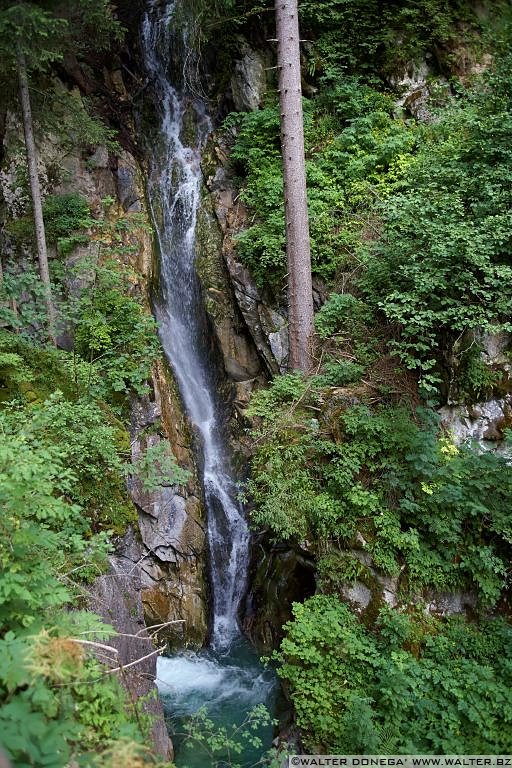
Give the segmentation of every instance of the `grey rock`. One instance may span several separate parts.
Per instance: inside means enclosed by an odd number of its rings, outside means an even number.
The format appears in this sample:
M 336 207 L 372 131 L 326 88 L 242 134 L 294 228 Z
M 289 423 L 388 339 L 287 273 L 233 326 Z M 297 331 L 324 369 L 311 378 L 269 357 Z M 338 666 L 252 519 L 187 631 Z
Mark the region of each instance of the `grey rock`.
M 111 562 L 112 572 L 97 579 L 90 589 L 88 600 L 88 608 L 98 614 L 120 634 L 108 640 L 109 645 L 116 648 L 118 652 L 113 665 L 120 663 L 126 666 L 156 651 L 153 642 L 144 628 L 144 616 L 141 598 L 141 584 L 137 569 L 125 574 L 123 567 L 119 572 L 115 559 Z M 145 698 L 141 705 L 145 714 L 153 718 L 151 737 L 155 752 L 167 761 L 173 757 L 173 748 L 166 729 L 162 704 L 157 696 L 147 696 L 156 690 L 154 682 L 156 675 L 156 654 L 124 670 L 121 681 L 133 699 Z
M 512 395 L 509 394 L 503 398 L 490 400 L 473 406 L 461 405 L 448 405 L 439 409 L 442 424 L 449 430 L 456 444 L 461 444 L 469 440 L 476 440 L 483 449 L 489 448 L 485 441 L 501 442 L 503 438 L 503 429 L 509 424 L 512 413 Z M 498 450 L 503 453 L 507 452 L 505 447 L 499 443 Z
M 457 591 L 450 593 L 437 593 L 431 596 L 430 601 L 427 606 L 427 612 L 448 616 L 455 615 L 465 615 L 467 612 L 475 609 L 477 605 L 477 598 L 475 594 Z
M 116 175 L 116 181 L 117 197 L 125 212 L 141 212 L 142 206 L 137 178 L 137 165 L 135 160 L 128 152 L 124 151 L 119 157 Z
M 411 63 L 403 73 L 391 79 L 390 83 L 394 89 L 402 92 L 401 97 L 394 102 L 397 109 L 406 111 L 420 122 L 430 122 L 434 121 L 434 116 L 428 104 L 433 92 L 442 89 L 448 91 L 449 85 L 445 79 L 439 78 L 432 83 L 432 72 L 427 62 L 423 61 L 418 64 Z
M 370 603 L 372 598 L 372 594 L 369 588 L 360 581 L 356 581 L 353 584 L 345 585 L 342 590 L 342 594 L 344 599 L 352 603 L 358 611 L 362 611 L 366 609 Z
M 510 334 L 506 332 L 502 332 L 493 334 L 481 333 L 477 335 L 476 339 L 482 348 L 481 358 L 486 364 L 503 367 L 505 370 L 510 371 L 510 359 L 507 352 L 509 352 L 512 340 Z
M 104 146 L 99 146 L 96 150 L 88 159 L 89 165 L 94 168 L 100 168 L 105 169 L 109 167 L 109 154 L 107 148 Z
M 184 549 L 184 543 L 181 538 L 187 516 L 184 498 L 174 493 L 172 489 L 166 489 L 168 493 L 168 500 L 164 502 L 162 493 L 158 502 L 154 502 L 152 510 L 153 514 L 140 514 L 139 524 L 142 540 L 148 549 L 160 560 L 166 562 L 176 562 L 180 554 Z
M 242 48 L 242 56 L 239 60 L 235 62 L 234 71 L 230 82 L 233 101 L 234 105 L 237 111 L 251 111 L 257 109 L 261 104 L 266 87 L 265 64 L 263 56 L 258 52 L 252 49 L 245 43 Z

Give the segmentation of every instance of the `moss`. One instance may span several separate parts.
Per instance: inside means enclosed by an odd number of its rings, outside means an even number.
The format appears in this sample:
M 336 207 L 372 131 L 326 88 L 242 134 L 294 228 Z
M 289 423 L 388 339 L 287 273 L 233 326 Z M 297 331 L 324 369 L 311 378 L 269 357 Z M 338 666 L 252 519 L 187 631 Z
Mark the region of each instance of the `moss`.
M 118 474 L 105 475 L 99 483 L 95 478 L 94 483 L 87 483 L 87 478 L 82 479 L 80 491 L 88 518 L 94 531 L 109 530 L 115 535 L 121 536 L 125 533 L 129 525 L 137 522 L 138 517 L 136 509 L 130 499 L 122 478 Z
M 20 399 L 28 403 L 42 402 L 57 390 L 61 390 L 65 397 L 71 399 L 75 394 L 74 384 L 62 361 L 62 354 L 55 350 L 39 347 L 22 337 L 5 331 L 0 331 L 0 400 L 4 402 L 15 399 Z M 17 361 L 7 362 L 2 365 L 1 361 L 11 355 L 18 357 Z
M 231 296 L 231 291 L 224 264 L 222 246 L 222 237 L 214 215 L 211 198 L 205 194 L 199 211 L 196 230 L 197 252 L 196 268 L 206 297 L 207 310 L 211 317 L 217 322 L 232 315 Z

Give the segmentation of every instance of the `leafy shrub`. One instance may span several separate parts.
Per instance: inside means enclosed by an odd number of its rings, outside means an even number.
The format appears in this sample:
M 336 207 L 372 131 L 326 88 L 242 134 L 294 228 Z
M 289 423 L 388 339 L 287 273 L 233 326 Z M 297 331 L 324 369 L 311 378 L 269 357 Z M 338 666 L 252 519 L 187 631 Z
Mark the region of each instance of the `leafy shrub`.
M 466 46 L 476 45 L 476 33 L 482 26 L 471 4 L 462 0 L 449 4 L 443 0 L 409 0 L 405 2 L 394 0 L 383 5 L 376 0 L 350 0 L 343 2 L 336 0 L 303 0 L 299 6 L 303 33 L 314 39 L 312 62 L 314 67 L 334 78 L 333 72 L 345 71 L 363 73 L 370 79 L 375 79 L 379 76 L 393 74 L 408 63 L 421 61 L 427 53 L 435 49 L 445 66 L 450 64 L 450 50 L 454 45 L 454 40 L 462 38 Z
M 360 326 L 368 320 L 370 316 L 369 308 L 360 300 L 350 293 L 340 294 L 336 293 L 332 293 L 320 309 L 315 316 L 315 327 L 318 334 L 321 339 L 325 339 L 344 329 L 353 336 L 357 330 L 356 325 Z
M 363 366 L 355 362 L 348 360 L 343 360 L 339 361 L 333 360 L 326 360 L 323 365 L 323 371 L 321 375 L 315 376 L 314 380 L 317 385 L 321 387 L 331 386 L 338 387 L 342 387 L 357 382 L 362 376 L 365 370 Z
M 12 629 L 32 625 L 42 604 L 47 608 L 60 605 L 68 598 L 68 592 L 57 578 L 57 573 L 69 569 L 78 564 L 83 567 L 86 551 L 90 572 L 100 572 L 105 554 L 105 537 L 90 538 L 90 528 L 78 505 L 66 501 L 65 495 L 70 494 L 75 478 L 71 470 L 66 467 L 59 447 L 30 441 L 22 430 L 18 430 L 13 418 L 0 413 L 3 436 L 0 459 L 0 505 L 3 512 L 1 522 L 2 533 L 0 548 L 3 573 L 0 583 L 0 623 L 7 621 Z
M 3 416 L 5 423 L 9 423 L 11 430 L 19 430 L 29 446 L 56 449 L 62 463 L 72 471 L 73 480 L 60 489 L 70 501 L 81 506 L 94 531 L 110 529 L 121 535 L 125 532 L 127 525 L 137 519 L 136 511 L 127 494 L 124 479 L 124 466 L 119 453 L 118 443 L 129 443 L 120 424 L 116 425 L 111 414 L 92 402 L 84 399 L 67 401 L 57 392 L 42 404 L 34 404 L 30 411 L 17 408 L 5 409 Z
M 306 389 L 306 383 L 302 374 L 298 373 L 292 373 L 276 377 L 269 388 L 260 390 L 254 393 L 247 411 L 247 416 L 252 417 L 256 416 L 265 419 L 273 419 L 276 414 L 276 408 L 287 403 L 294 404 L 304 393 Z
M 4 361 L 0 364 L 0 403 L 17 399 L 26 402 L 43 402 L 56 390 L 60 390 L 66 397 L 70 397 L 76 392 L 73 381 L 65 369 L 63 354 L 52 348 L 43 348 L 35 344 L 24 336 L 0 330 L 0 353 Z
M 436 415 L 425 409 L 414 412 L 403 407 L 385 406 L 371 410 L 363 405 L 334 407 L 331 403 L 323 416 L 317 405 L 312 405 L 320 418 L 311 420 L 311 404 L 322 402 L 311 383 L 298 402 L 269 408 L 258 432 L 249 488 L 257 505 L 251 516 L 255 525 L 269 528 L 277 537 L 333 541 L 343 546 L 353 546 L 359 533 L 364 538 L 366 550 L 379 570 L 401 577 L 400 583 L 404 594 L 429 587 L 444 591 L 469 586 L 477 591 L 483 604 L 495 604 L 507 583 L 507 565 L 512 535 L 508 511 L 512 498 L 512 483 L 506 460 L 492 453 L 482 453 L 469 446 L 456 447 L 438 433 Z
M 353 112 L 348 110 L 338 115 L 335 107 L 327 111 L 319 102 L 304 100 L 306 161 L 310 223 L 312 267 L 314 273 L 329 279 L 352 259 L 362 231 L 368 226 L 367 215 L 376 198 L 386 197 L 403 177 L 414 143 L 414 132 L 401 121 L 392 119 L 392 99 L 373 91 L 354 78 L 346 80 L 346 91 L 352 95 Z M 241 197 L 254 215 L 254 222 L 237 237 L 237 251 L 250 268 L 259 284 L 278 284 L 285 274 L 285 260 L 284 217 L 278 111 L 272 103 L 264 109 L 237 117 L 239 128 L 231 155 L 242 167 L 246 177 Z
M 132 463 L 127 469 L 140 480 L 145 491 L 154 491 L 163 486 L 184 485 L 192 475 L 189 471 L 181 468 L 177 463 L 168 442 L 163 440 L 147 447 L 143 454 Z
M 509 256 L 511 241 L 510 206 L 511 202 L 512 156 L 508 139 L 512 125 L 509 61 L 505 59 L 474 93 L 468 94 L 465 102 L 452 105 L 437 123 L 425 129 L 421 152 L 410 170 L 406 188 L 387 200 L 381 212 L 384 222 L 381 241 L 373 244 L 361 282 L 371 303 L 382 311 L 389 323 L 399 325 L 402 334 L 394 346 L 407 368 L 419 370 L 425 393 L 436 391 L 443 378 L 451 378 L 451 371 L 442 370 L 443 359 L 451 360 L 455 342 L 465 334 L 480 328 L 490 332 L 510 329 L 511 299 L 508 287 L 512 275 Z
M 59 254 L 64 257 L 68 255 L 76 245 L 87 243 L 87 238 L 83 231 L 93 224 L 90 214 L 89 204 L 85 198 L 78 194 L 65 194 L 61 195 L 48 195 L 44 201 L 43 212 L 47 242 L 56 244 Z
M 43 211 L 45 222 L 46 233 L 50 241 L 55 241 L 72 233 L 77 230 L 85 228 L 89 226 L 91 222 L 89 205 L 86 199 L 76 192 L 71 194 L 50 195 L 45 198 Z
M 76 312 L 75 344 L 78 352 L 83 358 L 93 364 L 106 383 L 106 396 L 115 397 L 116 393 L 125 394 L 131 391 L 141 394 L 145 391 L 151 365 L 158 355 L 160 348 L 156 332 L 156 325 L 152 317 L 146 313 L 140 301 L 130 294 L 129 271 L 121 268 L 118 262 L 111 259 L 96 266 L 93 285 L 81 294 Z
M 477 754 L 506 752 L 512 744 L 509 725 L 512 715 L 509 690 L 512 679 L 508 661 L 512 640 L 512 628 L 500 618 L 471 626 L 456 617 L 445 621 L 425 616 L 421 610 L 408 616 L 385 608 L 380 614 L 374 632 L 368 631 L 338 598 L 319 595 L 294 606 L 294 620 L 286 625 L 286 636 L 276 657 L 281 664 L 279 673 L 288 683 L 306 748 L 313 752 L 348 754 Z

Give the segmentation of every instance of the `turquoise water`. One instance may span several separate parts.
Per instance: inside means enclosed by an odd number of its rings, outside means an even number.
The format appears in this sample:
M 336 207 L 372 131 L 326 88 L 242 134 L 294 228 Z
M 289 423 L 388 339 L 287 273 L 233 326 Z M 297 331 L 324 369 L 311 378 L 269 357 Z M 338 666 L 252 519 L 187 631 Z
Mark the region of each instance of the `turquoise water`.
M 260 745 L 251 744 L 240 734 L 248 728 L 241 726 L 255 706 L 264 704 L 273 719 L 275 714 L 280 688 L 273 670 L 264 668 L 254 650 L 245 639 L 241 639 L 234 643 L 227 653 L 220 654 L 209 649 L 196 653 L 183 652 L 171 657 L 162 657 L 158 660 L 157 683 L 164 706 L 168 726 L 175 748 L 175 763 L 178 768 L 208 768 L 212 765 L 223 768 L 234 763 L 248 768 L 258 762 L 271 745 L 274 734 L 274 728 L 271 723 L 262 724 L 250 733 L 262 740 Z M 219 746 L 213 758 L 209 754 L 210 746 L 201 744 L 202 739 L 191 739 L 184 735 L 187 725 L 201 707 L 206 707 L 208 720 L 212 721 L 214 731 L 224 727 L 230 735 L 235 727 L 239 729 L 232 739 L 241 746 L 241 752 L 237 755 L 237 747 L 226 748 Z M 199 722 L 198 732 L 204 737 L 211 727 Z

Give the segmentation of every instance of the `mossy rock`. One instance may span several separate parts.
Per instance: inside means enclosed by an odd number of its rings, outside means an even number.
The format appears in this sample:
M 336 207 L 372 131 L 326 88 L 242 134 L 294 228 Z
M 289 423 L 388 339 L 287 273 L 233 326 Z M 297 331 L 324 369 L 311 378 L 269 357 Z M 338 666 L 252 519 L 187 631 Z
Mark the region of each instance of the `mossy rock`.
M 4 402 L 19 398 L 28 402 L 42 402 L 57 390 L 61 391 L 66 398 L 72 398 L 75 393 L 72 378 L 63 365 L 61 353 L 56 350 L 40 347 L 20 336 L 0 330 L 0 399 Z

